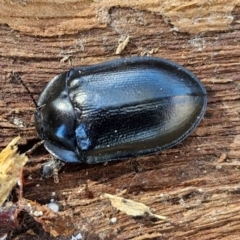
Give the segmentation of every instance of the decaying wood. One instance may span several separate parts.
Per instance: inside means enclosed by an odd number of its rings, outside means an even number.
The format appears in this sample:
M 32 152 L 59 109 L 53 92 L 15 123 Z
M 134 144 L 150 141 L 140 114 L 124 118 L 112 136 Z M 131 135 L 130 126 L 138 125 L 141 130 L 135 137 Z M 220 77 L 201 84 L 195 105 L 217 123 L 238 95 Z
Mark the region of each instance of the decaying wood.
M 20 138 L 21 137 L 16 137 L 9 143 L 7 147 L 0 152 L 0 170 L 1 168 L 0 177 L 0 207 L 3 207 L 2 206 L 7 199 L 10 194 L 11 191 L 15 186 L 18 183 L 19 179 L 20 172 L 28 160 L 27 156 L 24 154 L 20 154 L 16 151 L 18 150 L 17 145 L 16 145 Z
M 28 92 L 11 77 L 11 71 L 18 71 L 36 99 L 46 83 L 56 75 L 74 66 L 92 64 L 116 58 L 115 52 L 119 44 L 129 36 L 129 41 L 121 51 L 120 56 L 150 55 L 170 59 L 183 65 L 195 73 L 206 87 L 208 94 L 208 105 L 205 117 L 198 128 L 189 137 L 176 147 L 155 155 L 106 164 L 90 165 L 83 164 L 74 166 L 68 164 L 59 175 L 60 183 L 55 185 L 53 179 L 41 180 L 39 174 L 39 168 L 49 155 L 42 146 L 31 156 L 30 161 L 24 169 L 24 198 L 43 205 L 49 203 L 53 197 L 61 207 L 60 215 L 66 218 L 66 226 L 72 225 L 75 234 L 80 233 L 87 239 L 217 239 L 238 239 L 240 220 L 239 212 L 240 208 L 239 160 L 240 156 L 240 30 L 240 12 L 239 1 L 206 1 L 200 5 L 193 1 L 165 1 L 161 4 L 154 0 L 144 1 L 71 1 L 13 1 L 4 1 L 0 5 L 0 64 L 1 68 L 0 103 L 0 148 L 5 147 L 16 135 L 21 135 L 20 149 L 24 152 L 31 148 L 39 140 L 35 132 L 33 115 L 35 108 Z M 135 218 L 119 211 L 111 205 L 110 200 L 100 197 L 105 193 L 114 195 L 126 190 L 121 197 L 145 204 L 153 214 L 166 216 L 168 221 L 162 221 L 146 216 Z M 61 236 L 54 238 L 33 220 L 28 226 L 26 221 L 12 235 L 12 239 L 71 239 L 71 236 Z M 0 233 L 5 233 L 3 228 Z
M 175 29 L 184 32 L 199 34 L 206 31 L 217 31 L 229 29 L 230 25 L 234 19 L 232 13 L 233 9 L 239 4 L 239 0 L 229 0 L 226 5 L 226 0 L 210 1 L 204 1 L 190 0 L 192 1 L 180 0 L 176 1 L 172 0 L 162 0 L 160 4 L 158 0 L 120 0 L 85 1 L 71 0 L 64 0 L 50 1 L 44 0 L 38 1 L 18 0 L 9 1 L 5 0 L 1 5 L 0 23 L 6 23 L 13 28 L 25 33 L 32 35 L 51 36 L 70 34 L 76 33 L 83 30 L 88 30 L 94 28 L 105 28 L 113 23 L 111 17 L 109 10 L 116 7 L 134 9 L 138 15 L 137 22 L 142 24 L 146 23 L 146 17 L 141 18 L 141 11 L 147 11 L 161 15 L 165 21 L 171 23 Z M 117 32 L 117 27 L 114 28 Z M 125 31 L 129 30 L 126 27 Z M 122 24 L 123 22 L 119 19 Z

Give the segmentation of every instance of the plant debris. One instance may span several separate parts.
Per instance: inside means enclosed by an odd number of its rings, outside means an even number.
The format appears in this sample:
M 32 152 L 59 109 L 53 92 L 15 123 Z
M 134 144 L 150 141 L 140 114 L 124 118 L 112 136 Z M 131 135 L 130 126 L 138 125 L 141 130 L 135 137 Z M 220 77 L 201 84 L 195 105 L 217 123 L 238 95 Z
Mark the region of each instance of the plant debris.
M 151 212 L 149 207 L 142 203 L 141 203 L 131 200 L 105 193 L 100 197 L 105 198 L 109 198 L 113 207 L 117 208 L 118 210 L 127 214 L 128 215 L 135 217 L 143 217 L 147 215 L 158 219 L 164 220 L 168 219 L 164 216 L 158 215 Z
M 6 148 L 1 151 L 0 156 L 0 207 L 1 207 L 8 197 L 13 188 L 18 182 L 20 178 L 20 172 L 28 160 L 27 156 L 24 154 L 20 154 L 16 151 L 18 151 L 17 143 L 20 139 L 19 135 L 11 141 Z

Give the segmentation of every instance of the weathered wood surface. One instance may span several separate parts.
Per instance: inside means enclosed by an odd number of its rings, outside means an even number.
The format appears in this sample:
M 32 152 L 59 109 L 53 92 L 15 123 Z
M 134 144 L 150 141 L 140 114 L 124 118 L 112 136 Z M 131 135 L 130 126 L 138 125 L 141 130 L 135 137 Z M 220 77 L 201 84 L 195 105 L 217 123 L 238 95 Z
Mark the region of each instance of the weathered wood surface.
M 77 5 L 77 12 L 81 15 L 72 17 L 67 15 L 69 9 L 74 9 L 74 2 L 65 4 L 50 5 L 48 1 L 38 1 L 39 6 L 29 1 L 11 1 L 11 7 L 7 0 L 0 4 L 0 64 L 1 68 L 0 103 L 0 147 L 3 148 L 15 136 L 20 134 L 22 138 L 20 149 L 25 151 L 38 141 L 33 122 L 34 105 L 25 89 L 11 78 L 12 70 L 18 71 L 36 98 L 46 83 L 56 75 L 76 65 L 86 65 L 116 58 L 115 51 L 120 40 L 129 35 L 130 41 L 120 56 L 132 56 L 148 54 L 173 60 L 187 67 L 197 75 L 206 87 L 208 94 L 208 105 L 205 117 L 193 134 L 176 147 L 153 156 L 127 160 L 122 162 L 112 162 L 106 165 L 81 165 L 75 166 L 67 165 L 60 174 L 60 184 L 55 184 L 52 179 L 41 180 L 39 174 L 41 164 L 48 156 L 45 149 L 41 148 L 33 154 L 31 161 L 24 169 L 25 182 L 24 197 L 42 204 L 48 203 L 52 197 L 52 192 L 56 193 L 55 198 L 61 206 L 62 214 L 71 217 L 73 221 L 68 222 L 76 232 L 81 232 L 88 239 L 239 239 L 240 207 L 239 161 L 240 156 L 240 12 L 239 1 L 208 1 L 199 7 L 194 1 L 179 1 L 183 7 L 168 3 L 168 7 L 164 8 L 152 0 L 147 4 L 142 3 L 126 5 L 124 1 L 111 1 L 105 3 L 100 1 L 86 2 Z M 115 194 L 127 188 L 127 192 L 123 197 L 149 205 L 154 213 L 168 216 L 169 222 L 161 222 L 147 218 L 133 218 L 114 209 L 108 200 L 99 199 L 102 193 Z M 71 236 L 54 238 L 32 223 L 28 226 L 23 226 L 14 233 L 12 239 L 71 239 Z M 67 20 L 74 22 L 69 29 L 59 24 L 60 19 L 67 27 Z M 111 217 L 117 217 L 117 223 L 110 224 Z M 37 235 L 31 235 L 33 229 Z M 201 21 L 200 25 L 194 24 Z

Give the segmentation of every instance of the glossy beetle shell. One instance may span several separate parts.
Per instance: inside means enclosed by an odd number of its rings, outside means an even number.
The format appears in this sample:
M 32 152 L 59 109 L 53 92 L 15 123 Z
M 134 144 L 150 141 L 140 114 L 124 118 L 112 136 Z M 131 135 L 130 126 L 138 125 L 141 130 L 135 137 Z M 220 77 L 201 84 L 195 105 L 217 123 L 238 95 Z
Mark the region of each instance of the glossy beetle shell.
M 120 59 L 91 66 L 77 67 L 56 77 L 46 85 L 38 100 L 38 109 L 35 114 L 36 128 L 40 137 L 45 140 L 45 148 L 54 156 L 62 161 L 95 163 L 154 153 L 172 147 L 188 136 L 200 122 L 203 117 L 206 108 L 207 100 L 206 90 L 195 75 L 180 65 L 164 59 L 149 57 L 133 57 Z

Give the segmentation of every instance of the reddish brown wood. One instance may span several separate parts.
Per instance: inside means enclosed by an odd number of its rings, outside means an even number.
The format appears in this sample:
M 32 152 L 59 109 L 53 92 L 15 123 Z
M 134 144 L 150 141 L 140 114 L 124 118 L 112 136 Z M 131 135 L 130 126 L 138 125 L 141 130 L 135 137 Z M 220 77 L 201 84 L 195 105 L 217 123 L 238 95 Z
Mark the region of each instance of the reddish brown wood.
M 58 33 L 50 37 L 23 34 L 4 24 L 0 25 L 0 64 L 1 68 L 0 103 L 0 147 L 4 148 L 13 137 L 20 134 L 22 138 L 20 149 L 26 152 L 38 139 L 35 132 L 33 116 L 34 105 L 25 89 L 11 78 L 11 71 L 18 71 L 36 98 L 46 83 L 56 75 L 74 66 L 91 64 L 116 58 L 115 52 L 120 40 L 129 35 L 131 40 L 119 56 L 132 56 L 146 54 L 170 59 L 183 65 L 195 73 L 206 87 L 208 94 L 208 107 L 205 117 L 193 134 L 176 147 L 150 157 L 144 157 L 118 162 L 111 162 L 106 165 L 67 165 L 60 174 L 60 184 L 54 184 L 53 179 L 41 180 L 39 174 L 41 163 L 48 156 L 45 148 L 40 148 L 33 155 L 24 170 L 25 178 L 24 197 L 42 204 L 48 203 L 52 197 L 52 191 L 56 194 L 55 198 L 61 206 L 61 215 L 72 216 L 74 230 L 83 233 L 87 239 L 203 239 L 235 239 L 239 237 L 240 211 L 239 191 L 240 127 L 240 44 L 240 8 L 236 6 L 231 14 L 234 20 L 222 31 L 194 33 L 174 31 L 173 26 L 161 15 L 142 10 L 115 7 L 108 11 L 109 18 L 104 28 L 92 28 L 85 32 L 80 25 L 78 33 L 58 35 Z M 167 216 L 170 222 L 160 222 L 147 217 L 133 218 L 112 208 L 109 200 L 99 198 L 102 193 L 115 194 L 127 188 L 127 192 L 123 197 L 144 203 L 150 207 L 154 213 Z M 13 239 L 53 239 L 43 229 L 37 230 L 32 221 L 29 227 L 39 236 L 33 236 L 24 228 L 14 235 Z M 111 217 L 117 217 L 117 223 L 110 224 Z M 69 236 L 55 239 L 69 239 Z

